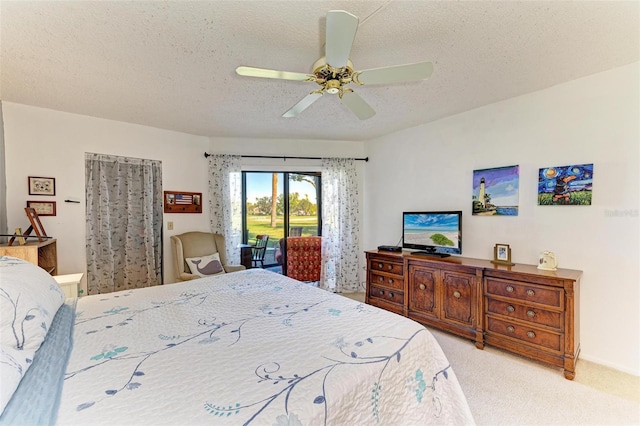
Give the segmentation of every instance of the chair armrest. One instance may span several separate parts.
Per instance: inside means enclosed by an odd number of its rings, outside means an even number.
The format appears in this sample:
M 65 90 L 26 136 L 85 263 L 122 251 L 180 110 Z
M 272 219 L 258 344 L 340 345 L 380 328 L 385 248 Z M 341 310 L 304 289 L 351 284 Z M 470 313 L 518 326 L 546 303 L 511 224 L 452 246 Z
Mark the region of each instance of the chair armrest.
M 202 278 L 198 275 L 186 273 L 182 272 L 184 273 L 180 273 L 179 278 L 182 281 L 187 281 L 199 278 Z
M 246 269 L 245 266 L 241 265 L 225 265 L 223 267 L 227 273 L 240 271 Z

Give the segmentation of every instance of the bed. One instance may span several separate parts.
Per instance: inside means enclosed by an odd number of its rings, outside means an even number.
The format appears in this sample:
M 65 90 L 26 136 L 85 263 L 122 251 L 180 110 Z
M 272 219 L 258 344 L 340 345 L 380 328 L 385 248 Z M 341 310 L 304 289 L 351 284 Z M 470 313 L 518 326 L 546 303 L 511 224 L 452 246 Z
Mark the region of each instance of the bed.
M 1 424 L 49 424 L 72 425 L 116 424 L 325 425 L 391 425 L 470 424 L 475 423 L 452 368 L 432 335 L 417 322 L 258 268 L 180 283 L 66 300 L 54 280 L 38 267 L 14 258 L 0 257 L 2 335 L 2 409 Z

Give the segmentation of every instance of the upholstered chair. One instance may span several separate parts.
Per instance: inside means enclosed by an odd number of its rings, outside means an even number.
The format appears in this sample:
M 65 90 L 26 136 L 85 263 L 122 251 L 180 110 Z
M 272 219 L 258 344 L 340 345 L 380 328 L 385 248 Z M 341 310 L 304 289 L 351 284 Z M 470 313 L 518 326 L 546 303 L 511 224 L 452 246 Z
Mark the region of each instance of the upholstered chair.
M 174 260 L 175 276 L 178 281 L 186 281 L 202 277 L 192 273 L 186 259 L 191 258 L 197 258 L 211 255 L 218 254 L 222 267 L 226 273 L 243 270 L 246 268 L 241 265 L 228 265 L 227 262 L 224 236 L 212 233 L 195 231 L 197 232 L 189 232 L 179 235 L 171 236 L 172 247 L 174 256 Z
M 316 282 L 320 281 L 321 268 L 322 262 L 322 254 L 321 250 L 322 244 L 322 238 L 318 236 L 307 236 L 303 237 L 288 237 L 286 241 L 286 263 L 287 261 L 286 275 L 299 281 L 312 282 Z

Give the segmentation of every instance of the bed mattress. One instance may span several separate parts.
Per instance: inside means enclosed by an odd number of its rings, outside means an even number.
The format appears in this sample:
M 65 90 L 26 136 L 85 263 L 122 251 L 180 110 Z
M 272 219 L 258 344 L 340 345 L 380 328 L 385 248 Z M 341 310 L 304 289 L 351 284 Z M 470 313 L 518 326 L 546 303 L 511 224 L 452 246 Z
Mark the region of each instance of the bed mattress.
M 65 374 L 57 423 L 63 425 L 113 424 L 214 424 L 229 425 L 252 424 L 285 425 L 377 425 L 473 424 L 473 418 L 452 368 L 433 336 L 420 324 L 394 314 L 265 270 L 252 269 L 177 284 L 78 298 L 73 335 L 74 345 Z

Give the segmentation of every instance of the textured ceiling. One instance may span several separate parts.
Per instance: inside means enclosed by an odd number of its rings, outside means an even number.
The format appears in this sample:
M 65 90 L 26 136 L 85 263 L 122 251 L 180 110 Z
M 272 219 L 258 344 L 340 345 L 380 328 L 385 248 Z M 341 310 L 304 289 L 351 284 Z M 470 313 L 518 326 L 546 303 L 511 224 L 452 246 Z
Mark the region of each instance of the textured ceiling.
M 375 1 L 150 1 L 0 1 L 0 100 L 214 137 L 239 137 L 365 140 L 639 60 L 639 2 L 635 1 Z M 435 64 L 434 76 L 423 82 L 353 88 L 378 112 L 373 118 L 361 122 L 334 96 L 326 94 L 296 118 L 281 118 L 282 114 L 317 86 L 313 83 L 239 77 L 234 70 L 240 65 L 307 73 L 323 52 L 326 11 L 338 9 L 347 10 L 361 19 L 351 55 L 356 70 L 429 60 Z

